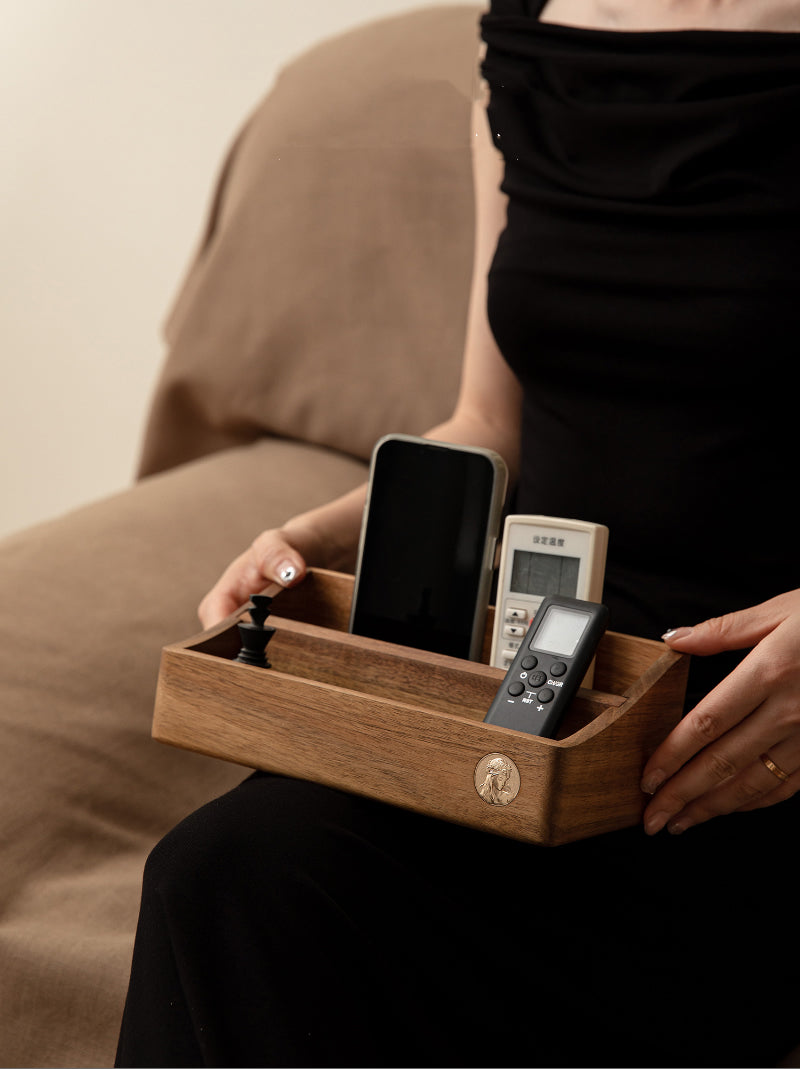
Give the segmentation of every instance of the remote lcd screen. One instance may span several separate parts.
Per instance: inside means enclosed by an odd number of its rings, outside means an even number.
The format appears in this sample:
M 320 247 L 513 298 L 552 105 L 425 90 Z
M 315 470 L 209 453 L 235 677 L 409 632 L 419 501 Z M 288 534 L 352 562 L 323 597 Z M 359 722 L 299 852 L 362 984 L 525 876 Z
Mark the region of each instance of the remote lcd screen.
M 530 647 L 561 656 L 573 656 L 580 640 L 590 619 L 590 614 L 577 610 L 568 609 L 560 606 L 551 606 L 546 612 L 544 619 L 530 642 Z
M 522 550 L 515 550 L 513 556 L 510 590 L 517 593 L 537 596 L 558 595 L 572 597 L 576 596 L 580 562 L 579 558 Z

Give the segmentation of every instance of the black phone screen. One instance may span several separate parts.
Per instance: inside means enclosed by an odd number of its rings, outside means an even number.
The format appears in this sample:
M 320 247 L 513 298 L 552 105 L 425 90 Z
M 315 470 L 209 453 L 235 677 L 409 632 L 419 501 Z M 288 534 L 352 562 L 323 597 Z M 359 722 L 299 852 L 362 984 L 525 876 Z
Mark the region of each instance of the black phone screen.
M 353 633 L 464 658 L 469 657 L 476 611 L 484 577 L 487 535 L 493 522 L 495 468 L 490 459 L 482 454 L 434 444 L 389 439 L 376 449 L 351 627 Z

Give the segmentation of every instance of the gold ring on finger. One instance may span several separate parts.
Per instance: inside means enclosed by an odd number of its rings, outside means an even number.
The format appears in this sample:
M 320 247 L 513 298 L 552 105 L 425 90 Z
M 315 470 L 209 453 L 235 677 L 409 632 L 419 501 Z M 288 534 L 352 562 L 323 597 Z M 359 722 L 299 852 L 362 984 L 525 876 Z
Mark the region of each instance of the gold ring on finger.
M 766 752 L 760 755 L 760 760 L 771 773 L 784 783 L 791 777 L 773 761 Z

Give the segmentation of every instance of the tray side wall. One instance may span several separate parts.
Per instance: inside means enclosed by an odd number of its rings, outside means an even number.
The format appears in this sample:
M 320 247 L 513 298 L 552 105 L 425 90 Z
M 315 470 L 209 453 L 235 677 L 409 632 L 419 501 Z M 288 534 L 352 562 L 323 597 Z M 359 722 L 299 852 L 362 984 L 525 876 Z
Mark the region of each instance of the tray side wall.
M 243 665 L 235 665 L 236 682 L 232 684 L 230 669 L 223 680 L 213 659 L 187 651 L 164 651 L 153 725 L 153 738 L 255 768 L 311 780 L 434 816 L 536 843 L 548 838 L 549 808 L 553 793 L 553 779 L 559 758 L 557 748 L 536 745 L 540 740 L 514 732 L 502 732 L 503 751 L 516 761 L 523 785 L 515 801 L 506 807 L 491 807 L 480 798 L 474 786 L 475 767 L 482 758 L 498 749 L 498 732 L 483 724 L 369 696 Z M 269 675 L 268 701 L 264 690 L 265 674 Z

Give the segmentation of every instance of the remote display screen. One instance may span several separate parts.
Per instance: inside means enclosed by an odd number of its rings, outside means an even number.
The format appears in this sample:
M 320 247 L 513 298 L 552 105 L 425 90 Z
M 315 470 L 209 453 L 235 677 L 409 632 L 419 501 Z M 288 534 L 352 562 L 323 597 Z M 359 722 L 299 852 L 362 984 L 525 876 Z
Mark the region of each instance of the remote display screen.
M 512 592 L 536 596 L 559 595 L 570 597 L 576 597 L 580 562 L 579 558 L 522 550 L 514 550 L 510 586 Z
M 573 656 L 581 638 L 591 617 L 589 613 L 557 606 L 550 606 L 547 610 L 544 618 L 530 644 L 531 648 L 562 656 Z

